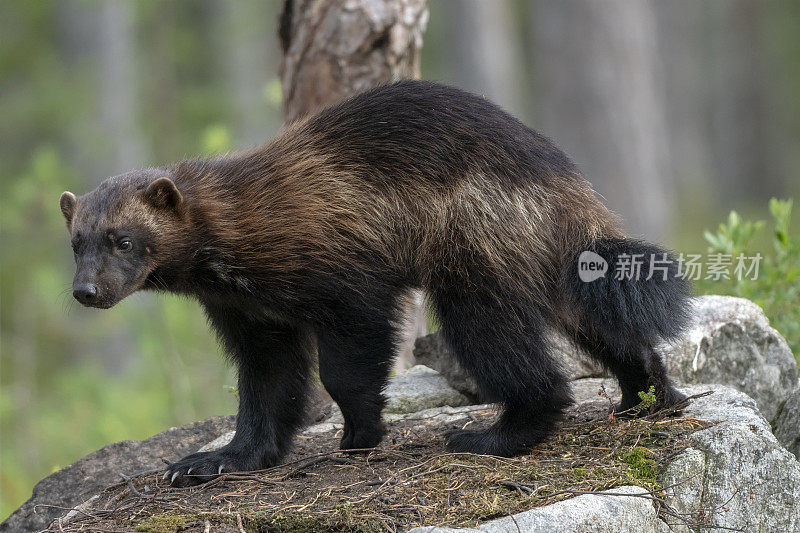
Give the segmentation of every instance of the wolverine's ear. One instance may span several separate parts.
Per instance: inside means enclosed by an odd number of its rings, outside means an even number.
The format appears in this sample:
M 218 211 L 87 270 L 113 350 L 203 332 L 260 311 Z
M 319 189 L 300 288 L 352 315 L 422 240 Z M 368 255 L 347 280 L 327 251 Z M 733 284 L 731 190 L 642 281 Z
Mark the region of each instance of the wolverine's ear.
M 158 208 L 174 210 L 180 212 L 182 205 L 182 196 L 172 180 L 167 177 L 161 177 L 149 185 L 145 192 L 145 198 L 150 204 Z
M 76 196 L 72 192 L 66 191 L 61 194 L 60 200 L 60 208 L 63 215 L 68 225 L 71 224 L 74 213 L 76 202 Z

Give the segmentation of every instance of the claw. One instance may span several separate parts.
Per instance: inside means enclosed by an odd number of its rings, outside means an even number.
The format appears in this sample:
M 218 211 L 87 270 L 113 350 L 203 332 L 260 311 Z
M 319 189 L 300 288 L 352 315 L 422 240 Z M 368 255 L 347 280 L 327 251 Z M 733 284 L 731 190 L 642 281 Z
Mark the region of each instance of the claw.
M 164 480 L 166 480 L 170 473 L 170 470 L 166 470 L 162 478 Z
M 192 474 L 191 473 L 193 469 L 193 467 L 191 467 L 187 470 L 186 475 Z
M 223 471 L 223 465 L 220 465 L 218 469 L 218 475 L 222 475 L 221 474 Z
M 172 476 L 170 482 L 171 483 L 173 483 L 176 478 L 179 474 L 180 473 L 176 471 Z

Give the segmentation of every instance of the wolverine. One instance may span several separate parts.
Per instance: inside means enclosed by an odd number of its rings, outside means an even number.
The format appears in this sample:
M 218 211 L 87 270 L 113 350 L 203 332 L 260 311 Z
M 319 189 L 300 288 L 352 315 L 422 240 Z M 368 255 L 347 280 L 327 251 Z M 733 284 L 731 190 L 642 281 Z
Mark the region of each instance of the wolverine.
M 168 291 L 198 299 L 238 373 L 239 408 L 234 439 L 219 450 L 192 454 L 167 467 L 165 474 L 174 486 L 191 486 L 225 472 L 261 469 L 280 463 L 302 421 L 315 355 L 322 384 L 341 408 L 344 420 L 341 450 L 377 447 L 384 433 L 382 392 L 392 366 L 408 293 L 425 290 L 458 363 L 473 377 L 483 398 L 500 405 L 499 415 L 489 428 L 448 432 L 445 443 L 452 451 L 507 456 L 522 453 L 549 435 L 572 400 L 568 382 L 544 335 L 552 327 L 566 334 L 616 376 L 623 394 L 616 411 L 626 411 L 640 402 L 637 393 L 655 387 L 658 406 L 673 406 L 685 400 L 670 382 L 654 345 L 677 336 L 685 326 L 690 287 L 670 254 L 658 246 L 626 237 L 616 216 L 605 207 L 571 160 L 549 140 L 485 99 L 451 87 L 423 81 L 404 81 L 375 88 L 286 126 L 272 141 L 258 149 L 131 172 L 110 178 L 82 197 L 65 191 L 60 199 L 77 265 L 72 294 L 82 305 L 106 309 L 138 290 Z M 609 269 L 582 281 L 580 255 L 586 254 Z M 639 277 L 615 275 L 614 265 L 628 258 L 640 262 Z

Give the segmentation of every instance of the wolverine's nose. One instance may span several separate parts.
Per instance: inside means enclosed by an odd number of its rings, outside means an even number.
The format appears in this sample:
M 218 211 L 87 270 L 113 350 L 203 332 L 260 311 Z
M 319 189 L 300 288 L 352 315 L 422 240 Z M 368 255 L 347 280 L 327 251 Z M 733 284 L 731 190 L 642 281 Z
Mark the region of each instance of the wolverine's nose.
M 73 287 L 73 295 L 77 300 L 83 304 L 90 304 L 96 299 L 97 295 L 97 288 L 94 284 L 90 283 L 83 283 Z

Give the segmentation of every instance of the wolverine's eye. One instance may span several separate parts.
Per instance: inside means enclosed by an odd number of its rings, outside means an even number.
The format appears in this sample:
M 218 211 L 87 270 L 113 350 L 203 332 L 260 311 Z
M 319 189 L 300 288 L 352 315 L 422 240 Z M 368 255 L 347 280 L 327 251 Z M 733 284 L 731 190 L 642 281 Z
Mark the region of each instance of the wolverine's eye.
M 127 238 L 122 238 L 124 239 L 120 239 L 117 243 L 117 247 L 120 251 L 127 252 L 131 250 L 132 248 L 132 244 L 131 240 Z

